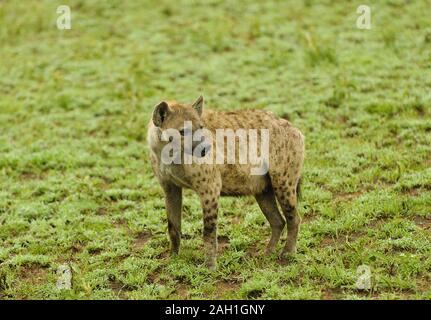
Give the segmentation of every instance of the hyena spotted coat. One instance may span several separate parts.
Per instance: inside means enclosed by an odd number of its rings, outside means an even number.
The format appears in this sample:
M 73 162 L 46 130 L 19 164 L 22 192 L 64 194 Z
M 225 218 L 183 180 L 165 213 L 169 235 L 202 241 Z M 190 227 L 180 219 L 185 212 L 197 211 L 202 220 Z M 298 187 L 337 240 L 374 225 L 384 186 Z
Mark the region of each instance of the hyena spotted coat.
M 297 208 L 300 177 L 304 159 L 304 138 L 300 131 L 287 120 L 276 117 L 273 113 L 259 110 L 242 110 L 227 112 L 219 112 L 203 109 L 204 99 L 200 96 L 192 105 L 164 101 L 155 106 L 148 130 L 148 142 L 152 167 L 165 195 L 169 235 L 171 242 L 171 254 L 178 254 L 180 245 L 181 232 L 182 188 L 191 188 L 199 195 L 203 211 L 203 236 L 206 255 L 206 263 L 210 269 L 214 269 L 216 265 L 217 241 L 217 216 L 219 208 L 219 197 L 225 195 L 253 195 L 271 227 L 272 234 L 266 249 L 266 253 L 273 252 L 287 223 L 288 237 L 282 253 L 296 253 L 296 245 L 300 222 Z M 193 131 L 202 128 L 210 130 L 215 138 L 215 129 L 269 129 L 269 155 L 268 172 L 263 175 L 250 175 L 251 164 L 215 164 L 166 164 L 161 161 L 162 148 L 170 141 L 163 141 L 162 132 L 167 129 L 176 129 L 183 133 L 184 121 L 191 121 Z M 235 155 L 239 152 L 240 144 L 235 142 Z M 220 152 L 214 143 L 210 152 Z M 258 153 L 260 153 L 260 143 L 258 143 Z M 277 201 L 281 209 L 281 216 Z M 228 148 L 226 142 L 224 148 Z

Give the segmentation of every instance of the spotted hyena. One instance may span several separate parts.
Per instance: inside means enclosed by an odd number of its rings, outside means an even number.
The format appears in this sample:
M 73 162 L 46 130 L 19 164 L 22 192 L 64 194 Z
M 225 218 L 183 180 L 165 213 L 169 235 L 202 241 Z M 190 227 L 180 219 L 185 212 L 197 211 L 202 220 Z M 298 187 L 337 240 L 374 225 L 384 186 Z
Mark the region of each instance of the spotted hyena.
M 220 196 L 253 195 L 272 228 L 272 234 L 266 249 L 266 253 L 273 252 L 284 228 L 287 223 L 288 237 L 282 254 L 295 253 L 300 221 L 297 209 L 300 177 L 304 159 L 304 138 L 300 131 L 287 120 L 276 117 L 273 113 L 259 110 L 242 110 L 227 112 L 219 112 L 203 109 L 204 102 L 201 95 L 193 104 L 184 104 L 163 101 L 155 106 L 148 130 L 148 143 L 151 150 L 150 154 L 152 167 L 165 195 L 169 235 L 171 242 L 171 251 L 174 255 L 179 252 L 181 232 L 182 188 L 192 188 L 199 196 L 203 210 L 203 235 L 206 254 L 206 264 L 213 270 L 216 266 L 217 240 L 217 218 Z M 239 129 L 253 129 L 258 131 L 258 138 L 262 135 L 259 130 L 266 130 L 270 139 L 267 144 L 268 156 L 261 164 L 268 169 L 261 174 L 251 174 L 252 164 L 243 162 L 229 163 L 218 163 L 214 161 L 198 161 L 221 152 L 227 154 L 229 147 L 233 148 L 236 156 L 243 151 L 244 143 L 234 142 L 233 146 L 226 143 L 221 146 L 213 141 L 218 129 L 230 129 L 235 132 Z M 167 140 L 163 133 L 175 128 L 179 134 L 179 144 L 183 145 L 187 136 L 203 128 L 212 133 L 212 137 L 205 136 L 200 144 L 206 144 L 198 153 L 194 152 L 192 157 L 195 161 L 188 163 L 181 162 L 165 163 L 162 157 L 163 151 L 172 140 Z M 257 153 L 263 151 L 263 144 L 257 143 Z M 185 131 L 185 124 L 188 120 L 191 130 Z M 193 142 L 191 151 L 196 151 L 197 143 Z M 185 153 L 181 150 L 180 157 L 184 157 Z M 277 201 L 284 216 L 280 214 Z

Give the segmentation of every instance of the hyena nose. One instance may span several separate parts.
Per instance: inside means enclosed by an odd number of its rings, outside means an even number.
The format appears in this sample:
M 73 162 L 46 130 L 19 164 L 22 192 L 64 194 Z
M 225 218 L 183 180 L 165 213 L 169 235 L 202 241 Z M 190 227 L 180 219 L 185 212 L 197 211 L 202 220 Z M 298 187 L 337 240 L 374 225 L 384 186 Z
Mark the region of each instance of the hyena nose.
M 209 153 L 211 148 L 211 145 L 207 144 L 209 145 L 205 145 L 205 146 L 201 151 L 201 157 L 205 157 L 205 155 Z

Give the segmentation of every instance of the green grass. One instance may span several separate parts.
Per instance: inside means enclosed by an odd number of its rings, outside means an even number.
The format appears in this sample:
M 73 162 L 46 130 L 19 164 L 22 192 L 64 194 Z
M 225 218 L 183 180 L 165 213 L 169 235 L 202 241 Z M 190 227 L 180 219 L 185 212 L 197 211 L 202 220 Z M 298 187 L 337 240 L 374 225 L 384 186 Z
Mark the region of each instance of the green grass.
M 253 1 L 209 1 L 204 4 L 192 1 L 68 1 L 72 11 L 72 30 L 56 30 L 56 7 L 65 1 L 0 1 L 0 299 L 157 299 L 161 298 L 368 299 L 431 299 L 431 54 L 430 1 L 390 0 L 372 6 L 372 30 L 356 29 L 356 2 L 343 1 L 267 1 L 258 5 Z M 263 258 L 262 254 L 271 232 L 268 224 L 252 198 L 222 198 L 219 222 L 220 249 L 218 270 L 211 274 L 203 265 L 201 208 L 197 197 L 189 191 L 185 193 L 182 252 L 179 257 L 169 259 L 167 229 L 162 192 L 150 169 L 145 134 L 152 107 L 163 98 L 190 102 L 203 92 L 208 107 L 220 110 L 258 108 L 272 111 L 293 121 L 306 136 L 307 157 L 303 176 L 304 188 L 300 211 L 303 218 L 297 257 L 281 262 L 276 255 Z M 73 272 L 73 289 L 58 291 L 56 287 L 58 265 L 69 263 Z M 356 290 L 357 266 L 368 265 L 372 273 L 372 290 Z

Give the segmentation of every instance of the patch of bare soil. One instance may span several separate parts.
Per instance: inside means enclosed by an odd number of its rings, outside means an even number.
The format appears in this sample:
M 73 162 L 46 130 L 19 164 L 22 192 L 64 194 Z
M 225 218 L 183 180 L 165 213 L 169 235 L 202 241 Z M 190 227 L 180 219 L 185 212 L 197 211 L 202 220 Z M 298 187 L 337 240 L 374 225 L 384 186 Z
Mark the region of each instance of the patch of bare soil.
M 339 115 L 338 120 L 339 122 L 345 124 L 349 121 L 350 118 L 344 115 L 340 116 Z
M 46 177 L 45 176 L 41 174 L 37 174 L 30 172 L 24 172 L 19 176 L 24 180 L 42 180 Z
M 241 217 L 237 216 L 235 216 L 231 219 L 231 223 L 236 225 L 241 224 L 243 223 L 241 222 L 243 222 Z
M 379 228 L 387 222 L 387 220 L 382 218 L 378 218 L 380 219 L 375 219 L 371 221 L 368 225 L 368 227 L 373 228 L 371 229 L 375 229 Z
M 333 198 L 335 198 L 335 200 L 342 201 L 350 201 L 355 199 L 361 196 L 364 192 L 365 191 L 359 191 L 350 193 L 347 192 L 343 192 L 333 193 Z
M 127 228 L 128 230 L 128 223 L 126 219 L 122 218 L 119 219 L 113 222 L 114 226 L 117 228 Z
M 308 214 L 301 217 L 301 224 L 307 223 L 312 221 L 316 219 L 318 217 L 314 214 Z
M 338 237 L 333 237 L 327 236 L 323 238 L 320 244 L 320 245 L 324 247 L 331 246 L 335 246 L 342 245 L 348 242 L 352 242 L 357 240 L 359 238 L 365 234 L 363 232 L 355 231 L 357 232 L 352 232 L 341 234 L 340 233 Z
M 124 284 L 117 280 L 110 280 L 109 283 L 109 288 L 115 292 L 118 293 L 121 291 L 122 291 Z
M 431 230 L 431 215 L 425 217 L 419 216 L 415 216 L 414 219 L 415 224 L 422 229 L 429 230 Z
M 217 292 L 216 296 L 218 297 L 216 298 L 221 298 L 228 294 L 228 293 L 237 291 L 240 287 L 241 284 L 235 281 L 221 280 L 216 283 Z
M 121 299 L 127 299 L 127 292 L 132 291 L 132 288 L 124 284 L 120 281 L 116 279 L 113 279 L 109 281 L 109 288 L 113 291 L 114 291 L 118 298 L 119 297 Z
M 328 236 L 323 238 L 320 244 L 323 247 L 334 246 L 339 244 L 343 241 L 339 240 L 343 237 L 334 238 L 336 237 L 330 237 Z
M 358 290 L 352 290 L 352 293 L 356 294 L 362 297 L 370 299 L 378 300 L 380 296 L 380 294 L 376 291 L 372 289 L 370 290 L 362 290 L 356 289 Z
M 428 291 L 430 286 L 431 280 L 431 275 L 427 275 L 425 276 L 421 276 L 417 278 L 417 287 L 419 292 L 424 292 Z
M 90 248 L 89 250 L 88 248 L 88 253 L 92 255 L 99 255 L 103 250 L 100 248 Z
M 187 285 L 183 283 L 179 283 L 176 285 L 176 289 L 175 293 L 178 294 L 176 295 L 182 299 L 188 299 L 189 297 L 189 290 L 188 285 Z
M 75 242 L 77 243 L 74 243 L 70 249 L 72 255 L 78 254 L 78 253 L 82 252 L 83 248 L 83 245 L 81 243 Z
M 338 299 L 339 296 L 344 294 L 344 293 L 343 289 L 339 288 L 326 288 L 328 289 L 323 289 L 321 292 L 323 301 L 324 300 L 334 300 Z
M 113 221 L 113 223 L 114 227 L 119 230 L 123 230 L 126 234 L 133 236 L 134 235 L 132 230 L 129 227 L 128 222 L 126 219 L 122 218 L 118 219 L 119 220 Z
M 416 197 L 420 195 L 420 190 L 416 188 L 413 188 L 405 190 L 403 192 L 404 195 L 413 196 L 411 197 Z
M 30 265 L 30 266 L 23 268 L 20 272 L 20 277 L 23 281 L 35 284 L 39 283 L 44 282 L 47 275 L 47 269 L 37 265 Z
M 171 256 L 170 255 L 169 251 L 166 251 L 162 252 L 155 257 L 158 259 L 167 259 Z
M 229 238 L 226 236 L 218 236 L 218 250 L 219 252 L 223 252 L 229 245 Z
M 293 264 L 297 261 L 296 259 L 296 255 L 290 255 L 288 254 L 282 255 L 280 251 L 280 255 L 278 257 L 278 261 L 281 266 L 287 266 Z
M 162 285 L 166 285 L 167 284 L 166 280 L 162 279 L 161 279 L 160 275 L 163 267 L 159 266 L 148 276 L 148 281 L 150 284 L 157 283 Z
M 265 249 L 257 245 L 257 243 L 254 245 L 252 245 L 247 248 L 246 253 L 247 251 L 247 256 L 251 257 L 256 258 L 260 257 L 264 255 L 264 251 Z M 269 236 L 268 239 L 269 241 Z
M 97 215 L 106 215 L 107 211 L 107 209 L 103 207 L 101 207 L 97 209 L 96 214 Z
M 151 239 L 152 235 L 150 232 L 146 232 L 144 231 L 137 234 L 133 243 L 135 249 L 140 249 L 144 247 L 147 242 Z
M 372 289 L 370 290 L 351 289 L 335 288 L 326 288 L 321 290 L 322 298 L 322 299 L 327 300 L 338 300 L 347 294 L 353 294 L 358 295 L 365 298 L 372 299 L 379 299 L 379 293 Z

